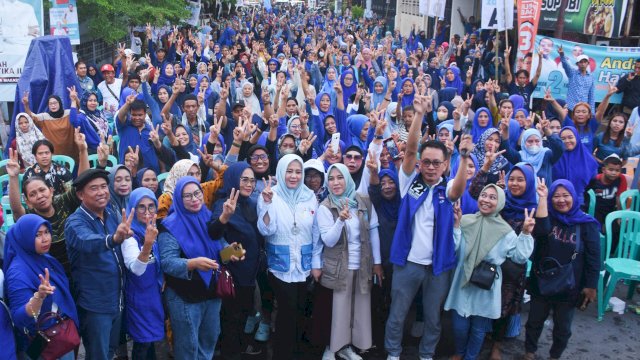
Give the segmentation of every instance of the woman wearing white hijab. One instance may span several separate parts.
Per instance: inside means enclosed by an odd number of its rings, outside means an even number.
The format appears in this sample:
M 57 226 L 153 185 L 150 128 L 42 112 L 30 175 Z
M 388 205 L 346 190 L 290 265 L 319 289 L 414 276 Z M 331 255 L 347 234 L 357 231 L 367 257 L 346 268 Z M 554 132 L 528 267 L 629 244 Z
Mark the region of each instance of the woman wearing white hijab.
M 23 112 L 18 114 L 16 118 L 16 144 L 18 152 L 22 159 L 25 168 L 32 166 L 36 163 L 35 157 L 32 153 L 33 144 L 37 141 L 45 138 L 41 131 L 36 127 L 32 119 L 28 114 Z
M 254 92 L 254 86 L 251 82 L 245 81 L 240 88 L 237 89 L 237 99 L 243 100 L 245 104 L 245 107 L 250 109 L 252 115 L 256 114 L 260 115 L 262 112 L 259 99 L 257 97 Z

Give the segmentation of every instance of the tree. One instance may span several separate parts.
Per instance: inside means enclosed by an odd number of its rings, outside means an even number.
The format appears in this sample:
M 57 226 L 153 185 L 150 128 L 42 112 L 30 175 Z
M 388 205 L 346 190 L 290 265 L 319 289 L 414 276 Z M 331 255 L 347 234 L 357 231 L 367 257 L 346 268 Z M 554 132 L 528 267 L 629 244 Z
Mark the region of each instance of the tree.
M 131 0 L 78 0 L 79 20 L 87 20 L 90 35 L 95 38 L 100 38 L 110 44 L 123 38 L 128 34 L 129 26 L 144 25 L 149 21 L 154 25 L 160 25 L 168 21 L 175 24 L 189 16 L 185 1 L 167 0 L 151 0 L 147 1 Z

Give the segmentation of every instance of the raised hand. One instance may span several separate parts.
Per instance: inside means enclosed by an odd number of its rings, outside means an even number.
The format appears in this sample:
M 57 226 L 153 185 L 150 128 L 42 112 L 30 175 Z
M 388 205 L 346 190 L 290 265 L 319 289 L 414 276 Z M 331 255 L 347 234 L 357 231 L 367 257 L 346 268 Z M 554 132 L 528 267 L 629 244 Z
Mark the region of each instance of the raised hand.
M 157 239 L 158 231 L 156 224 L 157 214 L 154 214 L 152 218 L 147 224 L 145 231 L 144 245 L 151 247 Z
M 159 143 L 160 142 L 159 133 L 160 124 L 158 124 L 154 129 L 152 126 L 152 130 L 149 133 L 149 140 L 155 145 Z
M 504 170 L 503 170 L 499 172 L 499 180 L 495 184 L 503 189 L 505 189 L 506 185 L 505 174 Z
M 232 187 L 229 197 L 223 204 L 222 214 L 220 216 L 219 221 L 224 224 L 226 224 L 235 212 L 238 199 L 239 195 L 240 195 L 240 191 Z
M 637 128 L 638 122 L 637 122 L 633 125 L 628 124 L 625 130 L 625 135 L 627 138 L 631 138 L 634 133 L 636 126 Z
M 79 151 L 86 151 L 87 149 L 87 144 L 85 140 L 85 134 L 84 134 L 80 131 L 80 127 L 78 127 L 74 129 L 74 141 Z
M 459 146 L 459 149 L 461 156 L 468 156 L 473 150 L 474 146 L 472 138 L 472 136 L 467 134 L 462 136 Z
M 67 91 L 68 89 L 70 99 L 75 103 L 79 103 L 78 93 L 77 92 L 75 86 L 70 86 L 72 87 L 67 87 Z
M 299 151 L 303 154 L 306 154 L 308 150 L 309 150 L 313 143 L 317 138 L 317 137 L 312 131 L 307 138 L 300 141 L 300 143 L 298 147 Z
M 378 164 L 374 153 L 372 149 L 368 151 L 369 155 L 366 161 L 366 166 L 372 174 L 373 173 L 378 173 Z
M 273 192 L 271 188 L 271 185 L 272 179 L 270 174 L 267 181 L 263 177 L 264 188 L 262 192 L 262 194 L 264 202 L 268 204 L 272 202 L 273 196 Z
M 462 216 L 462 212 L 461 208 L 460 201 L 456 201 L 454 204 L 454 209 L 453 207 L 454 213 L 454 228 L 459 228 L 460 226 L 460 221 Z
M 19 175 L 20 173 L 20 166 L 18 160 L 18 151 L 11 148 L 9 148 L 9 158 L 5 168 L 6 168 L 7 174 L 11 177 L 15 177 Z
M 559 55 L 563 57 L 564 57 L 564 50 L 562 45 L 559 45 L 558 50 Z
M 541 198 L 545 198 L 545 200 L 548 196 L 548 187 L 547 189 L 545 178 L 541 178 L 539 177 L 537 178 L 537 182 L 536 191 L 540 199 Z
M 521 232 L 526 235 L 530 235 L 535 225 L 535 209 L 531 209 L 530 213 L 529 210 L 525 208 L 524 210 L 525 218 L 522 226 L 522 230 Z
M 27 91 L 25 91 L 22 98 L 22 102 L 25 107 L 27 107 L 29 103 L 29 92 Z
M 351 215 L 349 209 L 349 205 L 348 200 L 345 199 L 343 204 L 342 209 L 339 213 L 339 218 L 343 221 L 345 221 L 351 218 Z
M 127 238 L 133 235 L 133 231 L 131 229 L 131 225 L 133 220 L 134 214 L 133 210 L 127 218 L 125 209 L 122 209 L 122 221 L 118 226 L 112 238 L 113 242 L 116 244 L 120 244 Z
M 50 274 L 48 268 L 44 268 L 45 275 L 39 274 L 38 276 L 40 280 L 40 285 L 38 286 L 38 290 L 37 292 L 40 299 L 42 300 L 46 298 L 46 296 L 51 295 L 54 293 L 56 288 L 50 284 Z

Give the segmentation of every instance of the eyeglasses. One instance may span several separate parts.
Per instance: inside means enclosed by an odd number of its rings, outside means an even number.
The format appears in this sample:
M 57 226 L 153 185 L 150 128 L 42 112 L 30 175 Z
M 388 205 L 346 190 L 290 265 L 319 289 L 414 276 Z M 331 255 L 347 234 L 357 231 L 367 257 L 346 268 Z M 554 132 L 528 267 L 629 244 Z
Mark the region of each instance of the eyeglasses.
M 140 214 L 144 214 L 148 212 L 150 214 L 154 214 L 157 212 L 157 208 L 155 204 L 148 205 L 150 206 L 140 205 L 136 206 L 136 211 Z
M 357 161 L 362 160 L 362 155 L 358 155 L 346 154 L 345 157 L 348 160 L 355 160 Z
M 268 155 L 266 154 L 262 154 L 258 155 L 254 155 L 250 156 L 250 160 L 255 162 L 259 160 L 265 161 L 268 160 Z
M 197 190 L 192 193 L 183 193 L 182 197 L 184 201 L 185 200 L 192 201 L 195 199 L 201 199 L 203 198 L 203 194 L 202 190 Z
M 294 125 L 296 124 L 292 125 L 289 127 L 292 129 L 301 129 L 301 125 Z
M 244 177 L 240 177 L 240 183 L 245 184 L 250 184 L 252 185 L 256 183 L 256 179 L 254 178 Z
M 425 160 L 421 160 L 421 164 L 425 167 L 429 167 L 433 166 L 434 168 L 438 168 L 445 162 L 441 161 L 435 160 L 432 161 L 428 159 L 423 159 Z

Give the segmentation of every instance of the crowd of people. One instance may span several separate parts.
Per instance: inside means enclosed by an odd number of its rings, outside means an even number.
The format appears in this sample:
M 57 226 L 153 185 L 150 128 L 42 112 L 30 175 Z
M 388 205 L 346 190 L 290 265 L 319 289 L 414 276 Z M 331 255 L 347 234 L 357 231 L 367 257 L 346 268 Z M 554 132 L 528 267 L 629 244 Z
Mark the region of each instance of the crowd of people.
M 158 345 L 166 341 L 174 358 L 212 360 L 217 348 L 227 360 L 264 353 L 270 341 L 274 359 L 309 359 L 299 346 L 305 341 L 323 349 L 322 359 L 362 359 L 373 348 L 391 360 L 400 359 L 408 312 L 416 305 L 412 335 L 420 338 L 419 359 L 432 359 L 442 332 L 443 311 L 450 311 L 456 359 L 477 359 L 486 338 L 491 338 L 491 359 L 501 359 L 501 342 L 521 332 L 520 314 L 526 289 L 531 296 L 523 358 L 534 359 L 546 318 L 553 313 L 553 341 L 549 356 L 558 360 L 568 345 L 574 311 L 595 301 L 600 261 L 600 235 L 605 214 L 620 208 L 619 194 L 639 182 L 621 172 L 628 158 L 640 154 L 639 114 L 640 96 L 640 59 L 595 108 L 588 59 L 570 65 L 570 99 L 530 99 L 541 69 L 511 71 L 512 49 L 460 13 L 467 33 L 444 39 L 448 27 L 440 23 L 434 40 L 414 28 L 407 37 L 387 30 L 383 21 L 334 16 L 332 12 L 282 8 L 241 12 L 198 29 L 189 26 L 158 29 L 146 26 L 142 50 L 119 46 L 114 61 L 100 66 L 80 60 L 75 65 L 78 87 L 68 86 L 66 94 L 50 94 L 45 113 L 33 113 L 29 91 L 23 96 L 6 167 L 12 224 L 6 235 L 0 289 L 7 309 L 0 308 L 0 343 L 8 359 L 38 358 L 43 348 L 36 335 L 53 324 L 45 317 L 55 312 L 77 327 L 88 359 L 112 359 L 129 337 L 133 342 L 132 359 L 154 359 Z M 570 266 L 572 282 L 552 289 L 536 274 L 551 259 Z M 596 217 L 586 214 L 585 191 L 596 191 Z M 623 92 L 625 107 L 620 111 L 608 101 L 615 92 Z M 52 155 L 68 155 L 76 167 L 53 162 Z M 230 275 L 233 280 L 233 297 L 221 289 Z M 74 359 L 74 348 L 58 358 Z

